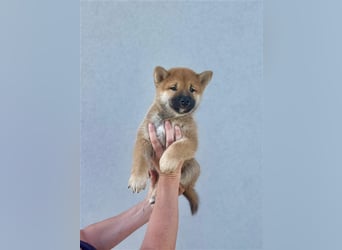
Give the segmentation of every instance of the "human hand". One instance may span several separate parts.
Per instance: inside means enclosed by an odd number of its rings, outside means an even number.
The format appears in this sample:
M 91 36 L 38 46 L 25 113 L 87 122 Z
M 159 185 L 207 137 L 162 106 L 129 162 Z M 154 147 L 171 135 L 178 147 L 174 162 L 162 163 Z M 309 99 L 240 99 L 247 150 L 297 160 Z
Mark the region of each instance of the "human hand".
M 148 129 L 149 129 L 149 133 L 150 139 L 154 152 L 152 159 L 152 162 L 156 169 L 159 174 L 160 172 L 159 160 L 164 152 L 173 142 L 178 140 L 182 138 L 181 130 L 180 129 L 177 125 L 173 128 L 170 122 L 169 121 L 165 121 L 164 126 L 166 141 L 165 139 L 166 144 L 164 148 L 162 144 L 161 144 L 157 137 L 156 131 L 154 125 L 150 123 Z
M 150 170 L 151 185 L 153 190 L 155 185 L 158 180 L 159 175 L 166 175 L 160 172 L 159 160 L 167 148 L 174 142 L 182 138 L 182 134 L 179 126 L 172 127 L 171 123 L 169 121 L 165 121 L 164 126 L 166 141 L 165 139 L 166 144 L 165 147 L 161 144 L 157 137 L 155 128 L 153 124 L 149 123 L 148 127 L 150 139 L 154 152 L 152 159 L 152 163 L 156 170 Z M 175 174 L 180 176 L 183 163 L 184 162 L 180 161 L 174 173 L 166 174 L 169 176 L 175 175 Z M 184 188 L 180 186 L 180 194 L 184 193 Z

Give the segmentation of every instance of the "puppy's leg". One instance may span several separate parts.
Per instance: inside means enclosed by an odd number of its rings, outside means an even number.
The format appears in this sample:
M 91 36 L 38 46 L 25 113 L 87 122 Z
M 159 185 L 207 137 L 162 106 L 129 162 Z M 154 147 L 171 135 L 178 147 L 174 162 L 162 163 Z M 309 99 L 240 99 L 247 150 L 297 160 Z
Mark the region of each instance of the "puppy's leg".
M 133 192 L 138 192 L 145 188 L 148 177 L 149 163 L 147 159 L 151 154 L 152 148 L 150 142 L 146 140 L 142 139 L 138 139 L 135 145 L 133 159 L 133 163 L 131 171 L 131 175 L 128 182 L 128 188 L 131 188 Z
M 150 188 L 148 195 L 149 199 L 149 203 L 152 205 L 153 204 L 155 204 L 157 190 L 156 186 L 157 188 L 158 176 L 159 178 L 157 171 L 153 170 L 150 170 L 149 173 L 151 183 Z
M 200 174 L 200 167 L 198 162 L 194 159 L 190 159 L 190 160 L 185 161 L 182 167 L 181 175 L 181 179 L 180 182 L 183 187 L 183 188 L 187 189 L 189 187 L 193 187 L 195 184 Z
M 192 160 L 185 161 L 182 170 L 181 180 L 180 182 L 183 187 L 185 190 L 183 194 L 187 199 L 189 203 L 191 210 L 192 215 L 193 215 L 197 212 L 199 203 L 199 198 L 196 191 L 195 192 L 194 186 L 200 174 L 200 167 L 198 163 L 195 159 L 190 159 Z
M 160 168 L 161 172 L 165 173 L 169 173 L 175 171 L 175 169 L 180 161 L 185 161 L 193 158 L 195 154 L 196 150 L 196 143 L 186 138 L 182 138 L 181 140 L 175 142 L 165 151 L 160 160 Z

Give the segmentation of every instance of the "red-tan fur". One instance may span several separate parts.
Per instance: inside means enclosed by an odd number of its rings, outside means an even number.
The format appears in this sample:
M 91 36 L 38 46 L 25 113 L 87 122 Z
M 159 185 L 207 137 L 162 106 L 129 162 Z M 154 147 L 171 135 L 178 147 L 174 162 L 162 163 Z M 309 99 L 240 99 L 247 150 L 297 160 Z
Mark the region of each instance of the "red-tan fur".
M 191 70 L 186 68 L 174 68 L 167 71 L 164 68 L 157 66 L 154 72 L 154 79 L 156 90 L 156 94 L 155 99 L 146 116 L 138 130 L 134 151 L 132 168 L 128 186 L 136 193 L 145 188 L 148 177 L 148 169 L 152 168 L 151 159 L 153 155 L 153 151 L 148 132 L 148 123 L 153 123 L 157 131 L 157 135 L 160 141 L 165 145 L 165 140 L 164 121 L 169 120 L 173 126 L 177 125 L 181 128 L 182 138 L 169 146 L 160 159 L 160 168 L 162 172 L 167 173 L 174 171 L 177 164 L 180 160 L 184 161 L 182 168 L 181 184 L 185 190 L 183 194 L 188 200 L 190 204 L 192 214 L 196 213 L 198 208 L 199 199 L 194 187 L 200 173 L 200 168 L 198 163 L 194 158 L 198 146 L 197 131 L 197 127 L 192 115 L 198 106 L 202 95 L 205 88 L 212 76 L 212 72 L 208 71 L 198 74 Z M 193 108 L 187 113 L 177 112 L 172 108 L 170 102 L 172 98 L 180 95 L 188 96 L 193 99 L 195 103 Z M 177 90 L 171 89 L 176 86 Z

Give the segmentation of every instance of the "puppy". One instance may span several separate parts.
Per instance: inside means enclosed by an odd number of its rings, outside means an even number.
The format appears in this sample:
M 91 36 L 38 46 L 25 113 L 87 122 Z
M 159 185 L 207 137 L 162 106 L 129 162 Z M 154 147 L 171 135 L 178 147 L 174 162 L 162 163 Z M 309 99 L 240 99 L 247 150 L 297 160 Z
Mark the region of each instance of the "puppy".
M 186 68 L 175 68 L 167 70 L 159 66 L 154 69 L 154 80 L 156 91 L 155 99 L 145 118 L 138 129 L 133 158 L 131 173 L 128 183 L 128 187 L 134 192 L 138 192 L 145 188 L 148 177 L 148 171 L 152 167 L 151 160 L 153 156 L 153 149 L 149 138 L 148 129 L 148 123 L 154 124 L 159 139 L 165 147 L 165 140 L 164 121 L 169 120 L 172 126 L 178 125 L 181 129 L 182 133 L 182 138 L 171 144 L 163 154 L 160 160 L 160 170 L 164 173 L 169 173 L 174 171 L 180 160 L 184 161 L 181 172 L 181 179 L 180 183 L 185 190 L 183 194 L 188 199 L 192 214 L 196 213 L 198 209 L 199 199 L 194 187 L 200 173 L 200 167 L 198 163 L 194 158 L 198 146 L 197 129 L 196 124 L 192 116 L 199 105 L 203 91 L 211 79 L 213 74 L 210 70 L 198 74 L 191 70 Z

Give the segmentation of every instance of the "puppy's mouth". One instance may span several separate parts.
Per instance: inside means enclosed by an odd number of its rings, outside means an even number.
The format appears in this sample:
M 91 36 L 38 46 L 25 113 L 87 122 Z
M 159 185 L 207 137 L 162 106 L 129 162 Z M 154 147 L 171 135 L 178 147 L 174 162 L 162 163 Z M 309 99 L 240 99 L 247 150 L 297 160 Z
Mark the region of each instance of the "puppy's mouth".
M 171 108 L 175 111 L 180 114 L 185 114 L 191 112 L 195 106 L 195 101 L 192 97 L 184 95 L 180 95 L 171 99 L 170 104 Z

